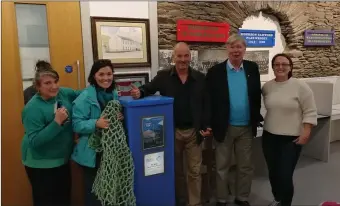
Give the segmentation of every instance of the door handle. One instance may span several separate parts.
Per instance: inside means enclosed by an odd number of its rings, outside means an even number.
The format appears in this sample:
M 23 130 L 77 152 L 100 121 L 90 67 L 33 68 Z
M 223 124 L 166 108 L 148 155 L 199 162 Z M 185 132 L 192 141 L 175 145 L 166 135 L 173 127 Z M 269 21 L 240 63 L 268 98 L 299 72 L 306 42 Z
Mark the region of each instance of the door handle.
M 78 88 L 80 91 L 81 87 L 80 72 L 80 61 L 78 60 L 76 61 L 77 67 L 77 74 Z

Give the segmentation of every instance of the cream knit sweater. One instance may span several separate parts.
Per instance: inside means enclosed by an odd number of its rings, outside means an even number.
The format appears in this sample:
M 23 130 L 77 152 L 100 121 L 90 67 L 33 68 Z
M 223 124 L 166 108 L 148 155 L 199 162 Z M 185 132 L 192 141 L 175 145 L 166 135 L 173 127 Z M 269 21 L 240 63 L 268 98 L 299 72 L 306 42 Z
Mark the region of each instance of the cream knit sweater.
M 295 78 L 291 78 L 284 82 L 277 82 L 273 80 L 266 82 L 263 86 L 262 91 L 264 103 L 267 111 L 264 122 L 264 130 L 274 134 L 280 135 L 297 136 L 301 135 L 303 127 L 303 123 L 309 123 L 313 125 L 317 125 L 317 111 L 314 98 L 312 91 L 306 83 Z

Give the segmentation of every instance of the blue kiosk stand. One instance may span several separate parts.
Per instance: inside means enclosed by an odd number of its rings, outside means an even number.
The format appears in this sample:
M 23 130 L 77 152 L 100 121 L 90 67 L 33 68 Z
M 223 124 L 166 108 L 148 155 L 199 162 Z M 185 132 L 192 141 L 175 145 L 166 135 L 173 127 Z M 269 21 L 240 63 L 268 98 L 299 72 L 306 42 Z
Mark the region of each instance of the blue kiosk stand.
M 134 189 L 136 197 L 137 206 L 175 206 L 175 187 L 174 164 L 174 137 L 173 114 L 173 98 L 158 96 L 151 96 L 136 100 L 129 96 L 120 97 L 120 101 L 124 109 L 124 116 L 128 139 L 128 143 L 133 156 L 135 168 L 135 184 Z

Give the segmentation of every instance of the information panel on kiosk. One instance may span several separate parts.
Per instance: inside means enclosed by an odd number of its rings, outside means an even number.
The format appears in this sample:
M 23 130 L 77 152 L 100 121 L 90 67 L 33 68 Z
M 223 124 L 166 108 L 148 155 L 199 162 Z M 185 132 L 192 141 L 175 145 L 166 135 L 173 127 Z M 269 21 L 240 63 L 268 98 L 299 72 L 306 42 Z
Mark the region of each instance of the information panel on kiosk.
M 143 117 L 142 120 L 142 124 L 143 150 L 152 149 L 160 147 L 164 147 L 164 124 L 163 126 L 164 120 L 164 116 L 154 116 L 150 117 Z
M 164 147 L 165 146 L 164 137 L 165 136 L 164 131 L 164 116 L 154 116 L 150 117 L 142 117 L 142 146 L 144 151 L 147 150 Z M 160 151 L 153 153 L 145 154 L 144 159 L 144 175 L 147 176 L 164 173 L 164 151 Z

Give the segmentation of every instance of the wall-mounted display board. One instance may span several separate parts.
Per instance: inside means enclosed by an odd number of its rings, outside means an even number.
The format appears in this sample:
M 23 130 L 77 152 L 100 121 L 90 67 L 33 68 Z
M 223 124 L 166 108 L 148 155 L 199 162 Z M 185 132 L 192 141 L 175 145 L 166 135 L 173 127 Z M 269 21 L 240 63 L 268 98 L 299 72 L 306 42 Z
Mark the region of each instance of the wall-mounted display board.
M 239 29 L 239 34 L 244 37 L 245 41 L 246 41 L 247 47 L 274 47 L 275 45 L 275 31 L 273 30 L 255 30 Z
M 212 49 L 210 50 L 201 50 L 199 51 L 195 50 L 191 50 L 191 56 L 190 67 L 203 73 L 206 73 L 208 69 L 215 65 L 216 64 L 223 61 L 227 58 L 227 54 L 226 50 L 220 50 Z M 172 59 L 172 56 L 173 50 L 159 50 L 159 70 L 171 68 L 171 66 L 174 66 L 175 64 Z
M 207 73 L 209 69 L 215 65 L 224 61 L 228 58 L 227 56 L 227 52 L 224 48 L 223 50 L 219 49 L 207 49 L 205 50 L 199 50 L 198 53 L 199 67 L 199 71 L 203 72 L 205 74 Z
M 229 31 L 230 27 L 227 23 L 205 22 L 190 20 L 177 20 L 177 41 L 196 42 L 206 42 L 225 43 L 227 40 L 229 36 Z
M 168 69 L 175 65 L 175 64 L 173 61 L 173 50 L 159 50 L 159 70 L 166 69 Z M 190 50 L 191 56 L 190 67 L 192 67 L 194 69 L 198 69 L 198 51 L 194 50 Z
M 335 45 L 334 37 L 335 33 L 334 31 L 328 30 L 306 30 L 304 33 L 304 45 L 307 46 L 331 46 Z
M 269 71 L 269 50 L 260 50 L 256 51 L 246 51 L 244 59 L 256 62 L 258 64 L 259 68 L 260 75 L 267 75 Z
M 206 74 L 211 67 L 226 60 L 228 58 L 226 49 L 206 49 L 204 50 L 191 50 L 191 54 L 192 60 L 191 58 L 190 66 L 194 69 Z M 259 66 L 261 76 L 262 75 L 267 75 L 269 71 L 269 50 L 258 50 L 256 51 L 246 51 L 244 58 L 245 59 L 256 62 Z M 159 70 L 170 68 L 175 64 L 172 61 L 172 50 L 159 50 Z

